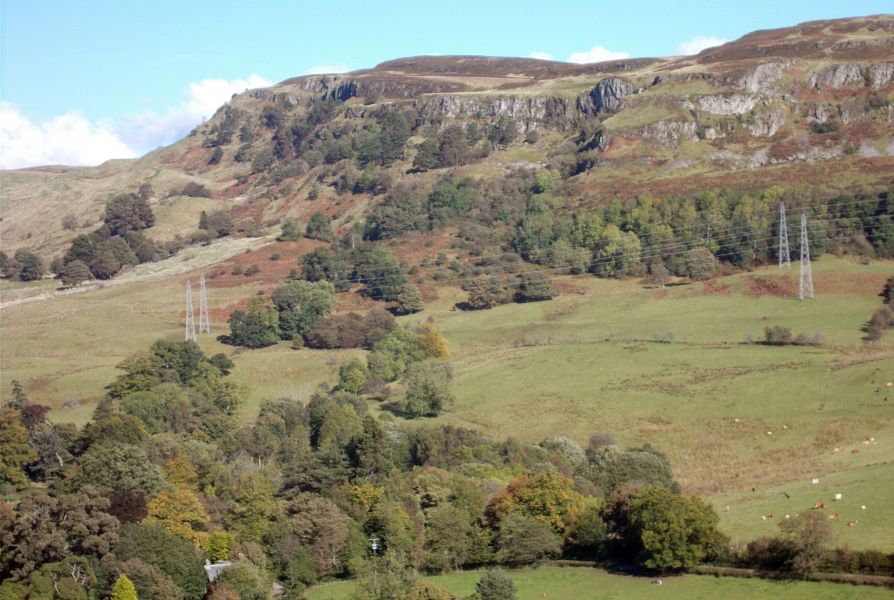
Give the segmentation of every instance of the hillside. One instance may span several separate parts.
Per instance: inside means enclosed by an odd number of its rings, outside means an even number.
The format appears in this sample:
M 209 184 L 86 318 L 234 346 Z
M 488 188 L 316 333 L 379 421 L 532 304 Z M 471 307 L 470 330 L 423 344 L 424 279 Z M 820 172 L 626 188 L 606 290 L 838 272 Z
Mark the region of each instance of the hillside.
M 343 228 L 359 220 L 375 194 L 358 187 L 346 196 L 338 181 L 358 179 L 344 158 L 358 158 L 363 133 L 378 128 L 389 113 L 401 113 L 411 131 L 391 158 L 368 161 L 359 156 L 360 168 L 386 175 L 391 184 L 442 175 L 442 167 L 413 175 L 411 167 L 423 141 L 453 123 L 475 128 L 482 136 L 495 127 L 503 133 L 473 144 L 472 157 L 451 168 L 459 176 L 496 178 L 513 169 L 551 167 L 562 174 L 565 195 L 586 206 L 648 194 L 659 197 L 715 188 L 758 190 L 774 185 L 828 188 L 885 186 L 891 183 L 894 64 L 894 16 L 813 22 L 786 29 L 757 32 L 695 56 L 629 60 L 580 65 L 530 59 L 479 57 L 417 57 L 389 61 L 368 69 L 342 75 L 300 77 L 238 95 L 184 140 L 134 161 L 117 161 L 86 169 L 34 169 L 4 173 L 0 201 L 0 246 L 5 252 L 28 245 L 50 260 L 78 233 L 93 229 L 112 194 L 151 184 L 160 224 L 149 234 L 157 240 L 191 232 L 201 210 L 217 206 L 232 210 L 243 231 L 256 230 L 289 215 L 306 218 L 311 211 L 322 210 Z M 211 202 L 183 196 L 180 191 L 191 180 L 213 190 Z M 68 229 L 60 224 L 70 214 Z
M 894 15 L 881 15 L 761 31 L 694 56 L 632 59 L 585 65 L 520 58 L 429 56 L 396 59 L 353 73 L 303 76 L 239 94 L 179 142 L 134 160 L 115 160 L 90 169 L 56 166 L 3 172 L 0 190 L 0 249 L 8 255 L 24 248 L 59 266 L 83 261 L 87 274 L 75 282 L 1 280 L 0 398 L 9 399 L 14 378 L 59 423 L 87 424 L 126 360 L 159 339 L 183 340 L 185 283 L 207 278 L 211 330 L 196 341 L 208 358 L 222 354 L 234 362 L 229 380 L 242 395 L 225 441 L 246 447 L 261 413 L 281 438 L 264 458 L 282 480 L 275 454 L 288 446 L 268 411 L 275 401 L 305 406 L 324 389 L 353 426 L 369 413 L 395 431 L 441 427 L 471 439 L 506 440 L 500 455 L 450 456 L 490 494 L 518 475 L 513 449 L 563 435 L 582 451 L 595 433 L 668 462 L 682 491 L 704 495 L 719 514 L 721 530 L 738 542 L 775 534 L 781 515 L 803 512 L 843 491 L 846 499 L 827 511 L 835 545 L 894 552 L 893 398 L 887 388 L 894 372 L 894 332 L 871 334 L 869 319 L 884 307 L 880 294 L 894 270 Z M 453 405 L 441 414 L 414 419 L 392 402 L 408 395 L 404 378 L 379 379 L 376 392 L 333 388 L 350 360 L 370 370 L 373 342 L 310 347 L 308 333 L 276 337 L 261 348 L 233 345 L 228 318 L 257 304 L 272 315 L 275 289 L 295 279 L 333 284 L 331 314 L 361 318 L 384 306 L 410 331 L 431 322 L 449 344 Z M 799 301 L 800 219 L 809 233 L 816 298 Z M 106 208 L 119 199 L 133 212 L 151 206 L 151 220 L 115 230 Z M 781 202 L 788 210 L 791 269 L 778 268 Z M 400 293 L 373 290 L 390 276 L 418 295 L 418 307 L 400 310 Z M 255 453 L 240 449 L 220 462 L 250 461 L 241 476 L 255 469 Z M 544 447 L 524 459 L 531 470 L 554 457 Z M 104 244 L 126 257 L 108 268 L 99 250 Z M 287 468 L 312 464 L 322 454 L 309 448 Z M 786 344 L 765 343 L 773 327 L 790 330 Z M 685 580 L 695 589 L 712 587 L 702 578 Z M 330 422 L 339 444 L 353 440 Z M 160 424 L 150 441 L 170 435 Z

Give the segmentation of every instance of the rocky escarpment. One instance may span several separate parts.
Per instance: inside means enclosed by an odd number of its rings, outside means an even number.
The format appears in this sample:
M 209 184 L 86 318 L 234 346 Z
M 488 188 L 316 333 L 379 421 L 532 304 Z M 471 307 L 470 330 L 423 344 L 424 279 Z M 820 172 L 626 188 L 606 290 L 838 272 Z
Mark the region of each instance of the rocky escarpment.
M 834 89 L 857 86 L 863 86 L 877 89 L 890 83 L 894 83 L 894 62 L 863 65 L 852 63 L 836 64 L 813 74 L 810 78 L 809 83 L 810 87 L 818 90 L 830 88 Z
M 505 118 L 512 120 L 522 133 L 543 126 L 565 131 L 578 126 L 579 122 L 603 112 L 619 110 L 622 105 L 622 99 L 635 91 L 630 82 L 617 77 L 610 77 L 600 81 L 588 92 L 578 97 L 502 95 L 497 97 L 476 95 L 459 95 L 453 94 L 433 96 L 422 101 L 420 113 L 426 124 L 443 119 L 471 118 L 491 120 Z

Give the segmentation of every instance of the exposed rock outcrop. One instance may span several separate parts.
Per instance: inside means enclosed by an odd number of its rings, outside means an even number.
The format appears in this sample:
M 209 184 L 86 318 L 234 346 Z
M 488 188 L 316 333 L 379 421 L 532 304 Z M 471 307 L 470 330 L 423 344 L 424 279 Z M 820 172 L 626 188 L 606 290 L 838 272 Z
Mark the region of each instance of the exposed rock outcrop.
M 729 95 L 717 95 L 703 96 L 698 98 L 694 106 L 700 110 L 714 114 L 729 115 L 740 115 L 749 112 L 757 103 L 757 97 L 739 94 L 731 94 Z M 686 104 L 692 106 L 691 102 Z
M 671 146 L 675 147 L 684 141 L 693 141 L 698 139 L 697 134 L 697 126 L 695 122 L 677 121 L 659 121 L 642 126 L 634 132 L 642 138 L 654 140 L 667 146 Z
M 774 61 L 761 64 L 757 66 L 739 80 L 739 85 L 748 92 L 757 93 L 766 93 L 770 92 L 772 88 L 782 77 L 786 69 L 789 65 L 788 61 Z
M 616 77 L 609 77 L 598 82 L 596 86 L 587 94 L 579 99 L 578 104 L 583 114 L 590 114 L 607 110 L 617 110 L 621 107 L 623 98 L 633 93 L 634 89 L 633 85 L 629 82 L 623 79 Z
M 830 88 L 834 89 L 846 87 L 866 86 L 877 89 L 894 81 L 894 63 L 876 63 L 868 65 L 861 65 L 852 63 L 836 64 L 813 74 L 809 81 L 811 87 L 817 89 Z

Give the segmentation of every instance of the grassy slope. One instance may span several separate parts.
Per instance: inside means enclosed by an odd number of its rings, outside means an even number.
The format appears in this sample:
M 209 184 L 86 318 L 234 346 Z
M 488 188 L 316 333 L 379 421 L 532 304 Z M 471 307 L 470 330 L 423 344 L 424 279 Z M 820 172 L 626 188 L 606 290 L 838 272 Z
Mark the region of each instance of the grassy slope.
M 891 598 L 894 592 L 883 588 L 793 581 L 789 582 L 775 582 L 756 579 L 719 578 L 693 575 L 663 579 L 663 585 L 652 585 L 650 578 L 613 575 L 600 570 L 580 567 L 542 567 L 534 570 L 529 569 L 507 572 L 516 584 L 519 600 L 550 598 L 554 600 L 606 600 L 634 598 L 645 600 L 654 598 L 675 599 L 777 598 L 787 600 L 833 600 Z M 475 584 L 485 572 L 473 571 L 424 578 L 461 597 L 469 595 L 475 591 Z M 307 594 L 308 600 L 341 600 L 349 598 L 355 586 L 350 582 L 336 582 L 311 588 Z
M 753 294 L 755 278 L 790 288 L 795 274 L 780 276 L 775 269 L 662 290 L 643 288 L 638 282 L 573 278 L 562 281 L 568 293 L 549 303 L 512 305 L 471 313 L 450 310 L 462 293 L 452 288 L 439 288 L 440 297 L 424 313 L 405 318 L 409 324 L 431 315 L 448 336 L 457 373 L 455 410 L 437 419 L 536 442 L 550 435 L 567 434 L 583 445 L 594 431 L 614 431 L 623 446 L 648 442 L 667 453 L 686 489 L 714 496 L 726 531 L 745 540 L 770 530 L 781 515 L 801 511 L 841 490 L 846 500 L 833 524 L 842 544 L 894 549 L 892 492 L 894 488 L 894 468 L 887 461 L 894 433 L 893 405 L 874 390 L 894 375 L 894 336 L 889 335 L 870 357 L 863 353 L 859 327 L 878 305 L 877 291 L 892 269 L 890 261 L 864 265 L 827 258 L 814 265 L 818 296 L 813 302 Z M 184 272 L 174 277 L 144 280 L 3 309 L 0 396 L 7 397 L 9 379 L 20 378 L 33 399 L 54 406 L 52 418 L 83 423 L 115 373 L 114 364 L 158 338 L 181 336 Z M 355 352 L 294 351 L 286 342 L 267 349 L 236 353 L 233 378 L 253 390 L 242 414 L 251 420 L 262 398 L 284 395 L 305 399 L 320 382 L 334 382 L 338 363 Z M 215 334 L 199 337 L 207 353 L 234 352 L 213 338 L 224 331 L 228 310 L 270 284 L 230 277 L 231 287 L 221 287 L 223 278 L 208 283 Z M 760 337 L 763 327 L 776 324 L 826 336 L 825 347 L 769 347 L 742 343 L 750 331 Z M 674 343 L 655 343 L 652 336 L 674 331 Z M 61 408 L 69 395 L 83 401 L 77 409 Z M 817 476 L 836 489 L 810 487 L 809 480 Z M 866 437 L 876 437 L 877 445 L 863 446 Z M 851 519 L 860 519 L 856 527 L 845 526 Z

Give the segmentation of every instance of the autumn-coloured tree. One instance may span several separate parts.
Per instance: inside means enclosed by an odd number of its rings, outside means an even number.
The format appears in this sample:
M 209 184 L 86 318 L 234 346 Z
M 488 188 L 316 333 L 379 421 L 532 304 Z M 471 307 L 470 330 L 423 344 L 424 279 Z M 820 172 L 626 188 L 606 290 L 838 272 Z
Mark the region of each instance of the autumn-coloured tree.
M 417 329 L 417 336 L 420 344 L 425 353 L 428 358 L 447 359 L 449 356 L 449 347 L 446 339 L 436 325 L 429 323 L 423 323 Z
M 199 531 L 208 523 L 209 518 L 202 505 L 195 494 L 186 487 L 179 486 L 172 490 L 163 490 L 151 501 L 147 504 L 148 516 L 145 522 L 161 524 L 170 531 L 190 541 L 200 547 L 204 532 Z

